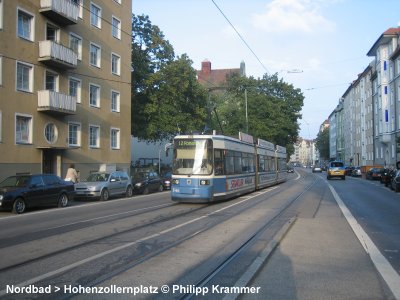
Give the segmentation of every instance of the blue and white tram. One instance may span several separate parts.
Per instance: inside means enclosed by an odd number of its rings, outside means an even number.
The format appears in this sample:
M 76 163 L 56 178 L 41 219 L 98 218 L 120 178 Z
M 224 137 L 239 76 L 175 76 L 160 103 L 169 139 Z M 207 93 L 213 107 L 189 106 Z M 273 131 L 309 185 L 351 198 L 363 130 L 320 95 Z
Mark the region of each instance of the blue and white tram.
M 182 202 L 210 202 L 232 198 L 271 185 L 278 183 L 277 152 L 272 143 L 265 142 L 262 146 L 259 141 L 255 146 L 253 137 L 239 132 L 239 139 L 220 135 L 188 135 L 176 136 L 174 140 L 174 151 L 171 195 L 173 201 Z M 259 162 L 259 157 L 263 157 L 263 162 Z

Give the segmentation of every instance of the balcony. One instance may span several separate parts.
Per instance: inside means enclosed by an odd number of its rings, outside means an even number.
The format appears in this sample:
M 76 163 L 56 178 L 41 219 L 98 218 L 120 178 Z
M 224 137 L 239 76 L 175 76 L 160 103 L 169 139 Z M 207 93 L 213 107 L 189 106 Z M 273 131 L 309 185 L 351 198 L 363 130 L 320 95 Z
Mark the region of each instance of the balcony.
M 39 111 L 52 113 L 59 114 L 64 114 L 68 115 L 76 113 L 76 98 L 72 96 L 66 95 L 58 92 L 47 90 L 38 91 L 38 106 L 37 110 Z
M 78 20 L 79 12 L 79 6 L 70 0 L 41 0 L 40 3 L 40 10 L 39 10 L 42 14 L 56 23 L 63 26 L 76 24 Z
M 40 61 L 45 64 L 54 67 L 64 69 L 69 69 L 77 67 L 77 54 L 71 49 L 55 42 L 50 40 L 44 41 L 39 41 L 39 57 L 38 61 Z
M 386 144 L 391 142 L 391 134 L 389 133 L 383 133 L 380 138 L 382 143 L 386 143 Z

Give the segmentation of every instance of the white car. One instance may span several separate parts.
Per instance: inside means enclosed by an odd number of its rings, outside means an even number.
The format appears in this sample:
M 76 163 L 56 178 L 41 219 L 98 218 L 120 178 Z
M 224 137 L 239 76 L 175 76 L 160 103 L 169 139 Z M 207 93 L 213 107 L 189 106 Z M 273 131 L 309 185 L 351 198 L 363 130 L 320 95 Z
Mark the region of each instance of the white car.
M 322 172 L 322 171 L 321 167 L 317 166 L 314 166 L 312 170 L 313 173 L 318 172 Z

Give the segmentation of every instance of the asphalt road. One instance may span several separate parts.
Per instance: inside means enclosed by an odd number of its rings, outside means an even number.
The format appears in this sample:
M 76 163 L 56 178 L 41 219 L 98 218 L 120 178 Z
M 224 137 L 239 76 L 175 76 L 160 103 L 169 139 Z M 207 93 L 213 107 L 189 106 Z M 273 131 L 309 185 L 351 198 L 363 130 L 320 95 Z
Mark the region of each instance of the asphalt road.
M 71 206 L 63 209 L 51 208 L 31 211 L 23 215 L 15 216 L 9 213 L 0 213 L 0 299 L 108 299 L 112 298 L 129 299 L 134 295 L 139 299 L 174 299 L 203 292 L 202 299 L 220 299 L 231 296 L 231 290 L 238 282 L 255 288 L 254 293 L 250 291 L 244 297 L 264 299 L 329 299 L 357 298 L 390 299 L 393 295 L 349 225 L 333 196 L 332 190 L 338 195 L 393 267 L 399 273 L 400 226 L 399 221 L 400 196 L 377 183 L 355 178 L 326 181 L 326 173 L 312 174 L 309 170 L 299 169 L 297 173 L 289 175 L 289 180 L 285 183 L 232 200 L 211 205 L 197 204 L 178 204 L 171 202 L 169 192 L 111 200 L 106 202 L 90 201 L 71 202 Z M 277 247 L 271 250 L 266 262 L 262 262 L 246 284 L 242 279 L 284 228 L 286 228 Z M 31 291 L 39 287 L 50 291 Z M 107 287 L 106 294 L 96 289 Z M 294 225 L 285 226 L 295 218 Z M 211 291 L 217 287 L 228 289 Z M 20 290 L 29 286 L 32 290 Z

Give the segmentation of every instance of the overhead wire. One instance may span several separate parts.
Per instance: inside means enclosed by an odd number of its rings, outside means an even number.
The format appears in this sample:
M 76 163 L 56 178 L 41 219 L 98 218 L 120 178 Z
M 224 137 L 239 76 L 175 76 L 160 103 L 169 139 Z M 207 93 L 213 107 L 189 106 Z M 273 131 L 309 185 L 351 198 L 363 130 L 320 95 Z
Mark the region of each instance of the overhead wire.
M 233 24 L 222 10 L 216 3 L 214 0 L 211 0 L 215 6 L 220 12 L 226 20 L 234 30 L 239 37 L 246 46 L 257 60 L 267 73 L 269 73 L 268 69 L 265 66 L 257 55 L 246 41 L 244 38 L 238 31 Z

